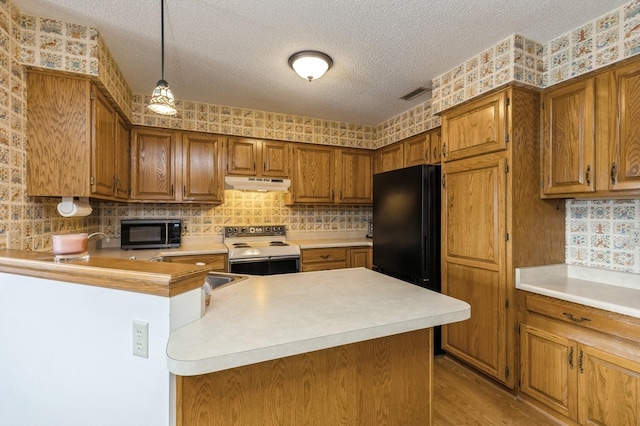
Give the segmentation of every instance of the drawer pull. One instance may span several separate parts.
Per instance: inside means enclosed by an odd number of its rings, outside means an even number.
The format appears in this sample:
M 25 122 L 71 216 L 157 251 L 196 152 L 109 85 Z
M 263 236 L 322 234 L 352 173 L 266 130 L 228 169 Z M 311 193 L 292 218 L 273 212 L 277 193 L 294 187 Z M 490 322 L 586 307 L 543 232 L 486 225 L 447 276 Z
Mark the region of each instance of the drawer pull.
M 584 317 L 576 317 L 572 314 L 571 313 L 563 312 L 564 317 L 565 316 L 572 321 L 577 323 L 586 322 L 584 321 L 588 322 L 592 320 L 591 319 Z
M 584 373 L 583 364 L 583 359 L 584 353 L 582 349 L 579 352 L 579 356 L 578 365 L 579 371 L 582 375 Z
M 327 259 L 331 256 L 328 254 L 323 255 L 319 256 L 323 259 Z
M 574 348 L 572 347 L 571 346 L 569 351 L 568 358 L 568 362 L 571 370 L 574 366 L 573 360 L 573 356 Z

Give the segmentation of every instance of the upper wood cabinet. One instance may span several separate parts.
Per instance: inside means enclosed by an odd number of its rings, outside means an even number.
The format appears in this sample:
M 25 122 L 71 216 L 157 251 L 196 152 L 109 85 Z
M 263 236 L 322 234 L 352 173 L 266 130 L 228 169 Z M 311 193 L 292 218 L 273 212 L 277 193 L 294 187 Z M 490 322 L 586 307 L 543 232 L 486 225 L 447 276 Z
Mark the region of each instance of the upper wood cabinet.
M 203 133 L 173 131 L 166 129 L 135 127 L 133 131 L 132 149 L 131 198 L 137 201 L 198 202 L 219 203 L 223 201 L 221 148 L 223 140 L 220 136 Z
M 335 202 L 339 204 L 372 204 L 373 198 L 372 186 L 373 184 L 372 156 L 369 151 L 358 149 L 339 149 L 336 154 L 336 169 L 337 171 L 335 185 Z
M 482 97 L 482 101 L 474 101 L 448 111 L 443 115 L 442 128 L 442 141 L 441 156 L 443 162 L 451 161 L 487 153 L 506 150 L 509 137 L 507 130 L 506 110 L 509 101 L 504 90 L 490 95 Z
M 290 154 L 290 144 L 285 142 L 273 141 L 265 141 L 247 138 L 235 137 L 229 137 L 227 144 L 227 174 L 231 175 L 252 176 L 277 177 L 289 177 Z
M 375 163 L 375 172 L 380 173 L 401 168 L 403 167 L 404 161 L 404 151 L 402 143 L 395 143 L 378 149 L 375 154 L 376 158 Z
M 108 200 L 127 200 L 129 187 L 129 132 L 128 125 L 98 88 L 87 77 L 63 75 L 52 72 L 29 70 L 27 76 L 27 134 L 29 142 L 27 146 L 27 193 L 31 196 L 71 196 L 90 197 Z
M 512 135 L 512 141 L 502 150 L 488 149 L 488 152 L 456 160 L 448 159 L 442 163 L 442 293 L 470 303 L 473 314 L 469 320 L 443 326 L 443 349 L 510 388 L 514 388 L 516 383 L 516 361 L 515 268 L 565 262 L 564 246 L 564 204 L 554 200 L 541 200 L 539 194 L 539 95 L 535 92 L 515 87 L 509 87 L 458 107 L 469 115 L 471 111 L 483 111 L 491 105 L 503 115 L 498 121 L 506 124 L 499 133 Z M 452 134 L 464 141 L 478 140 L 478 126 L 475 120 L 468 119 L 468 128 L 461 126 L 464 114 L 453 108 L 443 115 L 442 133 L 449 135 L 448 145 L 460 147 L 466 144 L 453 139 Z M 447 128 L 452 121 L 457 124 L 454 132 Z M 503 111 L 499 105 L 508 105 Z
M 577 79 L 546 91 L 541 105 L 543 129 L 541 156 L 543 160 L 541 196 L 545 198 L 608 197 L 637 196 L 640 192 L 640 60 L 634 59 L 610 69 Z
M 440 164 L 441 136 L 441 128 L 439 127 L 428 131 L 408 138 L 376 150 L 374 155 L 375 163 L 375 173 L 379 173 L 406 167 L 423 164 Z
M 334 148 L 327 146 L 307 144 L 296 144 L 293 149 L 292 182 L 291 189 L 286 198 L 287 203 L 317 203 L 322 204 L 333 203 L 335 192 L 334 184 L 335 176 L 335 167 Z
M 223 202 L 223 163 L 222 158 L 224 137 L 205 133 L 183 132 L 182 137 L 182 201 L 191 201 L 219 203 Z
M 590 78 L 547 91 L 543 94 L 541 103 L 542 129 L 543 194 L 548 195 L 568 193 L 590 193 L 594 191 L 595 143 L 594 127 L 595 109 L 595 102 L 594 79 Z
M 423 133 L 411 137 L 403 141 L 404 160 L 403 165 L 405 167 L 424 164 L 428 164 L 430 157 L 430 139 L 428 135 Z

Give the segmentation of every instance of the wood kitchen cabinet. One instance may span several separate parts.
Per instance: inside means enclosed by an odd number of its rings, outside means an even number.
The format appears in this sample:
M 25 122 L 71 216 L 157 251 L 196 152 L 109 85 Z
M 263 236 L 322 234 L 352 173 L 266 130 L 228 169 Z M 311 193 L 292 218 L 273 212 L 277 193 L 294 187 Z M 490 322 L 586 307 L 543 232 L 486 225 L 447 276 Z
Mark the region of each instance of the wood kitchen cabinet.
M 292 183 L 290 192 L 286 195 L 286 204 L 305 203 L 313 203 L 322 204 L 333 203 L 335 192 L 334 186 L 335 170 L 334 148 L 320 145 L 302 144 L 294 146 L 293 151 Z
M 351 247 L 349 250 L 349 267 L 353 268 L 360 267 L 364 267 L 368 269 L 372 268 L 372 247 Z
M 640 98 L 636 95 L 640 89 L 640 61 L 636 58 L 604 71 L 600 71 L 545 91 L 541 105 L 543 124 L 542 153 L 543 163 L 541 196 L 547 198 L 600 197 L 636 196 L 640 194 Z
M 63 75 L 53 72 L 29 70 L 27 74 L 27 134 L 29 142 L 27 146 L 27 193 L 31 196 L 65 196 L 88 197 L 107 200 L 127 200 L 129 193 L 129 127 L 126 121 L 92 81 L 82 76 Z
M 543 195 L 548 196 L 555 194 L 572 193 L 591 193 L 596 189 L 593 181 L 595 162 L 595 139 L 594 135 L 595 101 L 594 78 L 583 80 L 559 87 L 545 92 L 542 97 L 541 107 L 542 115 L 542 135 Z
M 520 327 L 520 391 L 524 398 L 555 415 L 561 420 L 576 422 L 583 425 L 640 425 L 640 320 L 633 318 L 539 295 L 519 291 L 522 320 Z
M 539 94 L 515 87 L 509 87 L 445 112 L 442 119 L 442 135 L 448 135 L 447 145 L 456 147 L 453 161 L 450 151 L 442 166 L 442 293 L 468 302 L 473 312 L 469 320 L 443 327 L 443 349 L 510 388 L 515 388 L 516 377 L 515 290 L 515 268 L 564 262 L 564 203 L 540 199 L 537 177 L 539 173 L 538 152 L 538 126 Z M 469 144 L 469 141 L 479 141 L 479 122 L 489 122 L 470 117 L 476 112 L 482 117 L 491 115 L 487 109 L 503 115 L 490 121 L 502 126 L 491 131 L 513 141 L 500 150 L 497 136 L 492 138 L 493 142 Z M 450 129 L 451 116 L 456 129 Z
M 407 167 L 416 165 L 427 164 L 429 163 L 430 155 L 430 139 L 427 134 L 421 133 L 404 140 L 403 145 L 404 158 L 403 167 Z
M 338 204 L 372 204 L 373 200 L 373 178 L 372 156 L 369 151 L 358 149 L 338 149 L 336 153 L 336 168 L 334 202 Z
M 301 268 L 302 272 L 347 268 L 348 266 L 348 247 L 332 247 L 330 248 L 323 248 L 305 249 L 301 250 Z
M 404 148 L 402 143 L 395 143 L 378 149 L 375 154 L 376 158 L 376 163 L 375 172 L 380 173 L 401 168 L 404 166 Z
M 137 127 L 133 129 L 132 148 L 131 199 L 137 201 L 195 202 L 214 203 L 221 203 L 223 199 L 222 174 L 223 169 L 221 156 L 223 137 L 211 134 L 191 132 L 181 132 L 165 129 Z
M 238 137 L 229 137 L 227 140 L 227 174 L 231 175 L 269 177 L 289 177 L 290 155 L 290 148 L 291 144 L 285 142 L 273 141 L 267 141 Z
M 451 110 L 446 114 L 447 124 L 442 126 L 442 145 L 441 152 L 442 162 L 446 162 L 506 150 L 510 135 L 507 131 L 507 126 L 511 124 L 506 121 L 510 101 L 506 91 L 500 91 L 487 95 L 477 100 L 464 104 Z M 531 117 L 521 117 L 528 121 Z

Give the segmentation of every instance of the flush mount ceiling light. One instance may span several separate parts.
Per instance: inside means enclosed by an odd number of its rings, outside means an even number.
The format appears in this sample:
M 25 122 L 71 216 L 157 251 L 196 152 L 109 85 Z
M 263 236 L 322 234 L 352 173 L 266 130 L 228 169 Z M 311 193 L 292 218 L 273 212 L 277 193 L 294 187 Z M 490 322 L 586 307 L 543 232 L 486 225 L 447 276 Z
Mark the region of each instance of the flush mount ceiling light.
M 303 51 L 293 54 L 288 61 L 289 66 L 301 77 L 310 81 L 320 78 L 333 64 L 331 57 L 324 53 L 317 51 L 310 51 Z
M 157 83 L 156 87 L 153 92 L 150 102 L 147 108 L 152 111 L 158 114 L 170 116 L 175 116 L 177 113 L 175 106 L 174 97 L 164 76 L 164 0 L 161 0 L 161 78 Z

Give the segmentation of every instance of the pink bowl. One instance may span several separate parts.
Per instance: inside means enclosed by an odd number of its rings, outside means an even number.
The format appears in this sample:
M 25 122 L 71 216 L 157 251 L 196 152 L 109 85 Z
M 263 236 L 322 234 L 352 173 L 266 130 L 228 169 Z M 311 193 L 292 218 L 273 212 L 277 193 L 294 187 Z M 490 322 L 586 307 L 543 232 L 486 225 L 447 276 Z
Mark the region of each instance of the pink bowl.
M 75 234 L 53 235 L 52 237 L 53 255 L 61 255 L 82 253 L 87 251 L 88 243 L 88 233 L 81 233 L 79 234 Z

